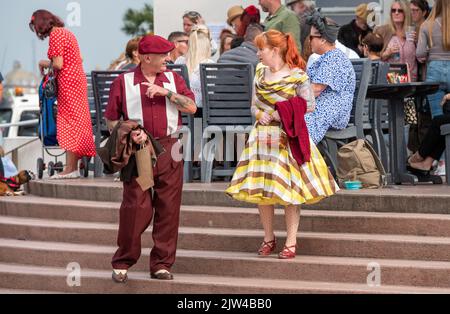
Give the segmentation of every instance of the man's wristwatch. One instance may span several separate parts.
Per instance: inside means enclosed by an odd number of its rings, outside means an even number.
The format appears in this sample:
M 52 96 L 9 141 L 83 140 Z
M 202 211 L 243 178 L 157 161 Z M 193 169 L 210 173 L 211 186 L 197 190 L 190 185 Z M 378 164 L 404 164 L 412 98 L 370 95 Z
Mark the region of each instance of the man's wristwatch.
M 168 89 L 168 93 L 166 97 L 170 100 L 173 95 L 173 92 L 169 90 Z

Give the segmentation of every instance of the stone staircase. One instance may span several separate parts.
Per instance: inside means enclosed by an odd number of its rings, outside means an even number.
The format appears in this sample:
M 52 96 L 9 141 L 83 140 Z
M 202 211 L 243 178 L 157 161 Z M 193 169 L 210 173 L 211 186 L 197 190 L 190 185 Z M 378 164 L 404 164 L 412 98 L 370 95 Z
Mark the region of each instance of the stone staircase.
M 34 181 L 28 185 L 29 194 L 23 197 L 0 197 L 0 293 L 196 293 L 450 293 L 450 188 L 425 186 L 378 190 L 345 191 L 316 205 L 306 207 L 302 211 L 300 227 L 298 256 L 295 260 L 281 261 L 274 256 L 259 259 L 255 253 L 262 239 L 262 233 L 257 209 L 230 199 L 223 194 L 224 184 L 201 185 L 197 184 L 185 184 L 181 215 L 177 259 L 173 269 L 175 280 L 170 282 L 151 280 L 148 273 L 149 252 L 152 242 L 150 229 L 143 236 L 144 247 L 140 261 L 129 272 L 129 282 L 124 285 L 112 283 L 110 260 L 116 249 L 117 223 L 122 190 L 120 184 L 108 179 L 86 179 L 67 182 Z M 67 285 L 67 278 L 72 270 L 66 266 L 74 261 L 81 266 L 81 286 Z M 280 244 L 284 241 L 284 217 L 282 209 L 277 209 L 275 217 L 276 234 Z M 371 275 L 379 266 L 380 286 L 372 286 Z

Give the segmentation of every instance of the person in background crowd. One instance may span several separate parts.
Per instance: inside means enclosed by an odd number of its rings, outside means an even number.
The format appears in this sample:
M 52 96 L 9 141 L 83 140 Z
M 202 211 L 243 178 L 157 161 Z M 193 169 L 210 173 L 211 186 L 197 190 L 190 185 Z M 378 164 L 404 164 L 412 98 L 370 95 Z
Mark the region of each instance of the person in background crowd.
M 269 14 L 266 18 L 264 25 L 266 30 L 274 29 L 286 34 L 290 32 L 293 36 L 296 42 L 299 53 L 303 50 L 300 41 L 300 23 L 298 17 L 292 11 L 288 9 L 283 5 L 281 5 L 281 0 L 259 0 L 259 4 L 264 12 L 268 12 Z
M 232 41 L 236 36 L 234 34 L 230 33 L 227 32 L 229 30 L 223 29 L 222 32 L 224 35 L 221 34 L 220 39 L 221 40 L 220 45 L 220 50 L 219 52 L 221 56 L 224 52 L 225 52 L 231 49 L 231 45 Z M 224 32 L 225 30 L 226 32 Z
M 204 25 L 195 25 L 192 29 L 189 39 L 189 44 L 188 51 L 185 56 L 181 56 L 176 60 L 175 64 L 186 64 L 188 70 L 191 90 L 194 92 L 197 107 L 202 107 L 202 97 L 200 75 L 200 63 L 211 63 L 215 62 L 209 57 L 211 56 L 210 35 L 208 28 Z
M 407 28 L 411 26 L 410 19 L 411 19 L 409 3 L 405 0 L 394 0 L 391 6 L 390 20 L 388 24 L 381 26 L 375 28 L 374 32 L 382 36 L 384 41 L 384 46 L 381 55 L 382 60 L 389 63 L 398 63 L 407 64 L 410 72 L 410 80 L 413 82 L 417 81 L 418 68 L 416 58 L 416 47 L 415 42 L 417 35 L 414 31 L 409 32 L 407 39 Z
M 123 199 L 120 210 L 120 218 L 117 242 L 118 248 L 112 259 L 112 279 L 118 283 L 126 283 L 128 269 L 136 264 L 141 255 L 141 237 L 153 219 L 152 239 L 154 244 L 150 256 L 150 278 L 162 280 L 173 280 L 171 268 L 175 261 L 183 180 L 183 162 L 175 159 L 172 153 L 174 145 L 178 143 L 177 131 L 181 125 L 181 112 L 193 115 L 196 111 L 193 94 L 187 87 L 182 77 L 176 73 L 167 70 L 168 53 L 175 48 L 172 43 L 157 35 L 146 35 L 139 43 L 139 51 L 140 65 L 132 71 L 122 74 L 112 82 L 110 95 L 104 116 L 110 131 L 121 121 L 133 120 L 146 130 L 139 129 L 131 131 L 131 140 L 138 146 L 147 141 L 149 134 L 159 142 L 166 152 L 159 156 L 153 169 L 154 188 L 143 191 L 137 180 L 137 168 L 123 182 Z
M 246 33 L 248 25 L 253 24 L 260 24 L 260 11 L 255 6 L 251 5 L 244 9 L 244 11 L 241 16 L 241 24 L 236 33 L 238 37 L 243 37 Z
M 362 40 L 362 42 L 364 57 L 368 58 L 373 61 L 380 61 L 381 59 L 381 52 L 383 48 L 384 43 L 383 39 L 379 34 L 369 33 Z
M 419 34 L 421 25 L 425 22 L 429 15 L 431 10 L 427 0 L 411 0 L 410 6 L 411 14 L 412 25 L 415 26 L 415 30 L 417 34 Z M 419 60 L 418 69 L 418 81 L 425 81 L 426 77 L 426 63 L 422 63 L 421 64 Z M 418 35 L 415 41 L 418 41 L 419 37 Z
M 235 5 L 228 9 L 227 16 L 227 24 L 233 28 L 236 33 L 239 28 L 240 28 L 241 22 L 241 15 L 242 15 L 244 11 L 243 7 L 239 5 Z
M 420 29 L 418 45 L 417 46 L 416 55 L 419 61 L 428 62 L 426 77 L 426 82 L 441 82 L 441 86 L 438 92 L 427 97 L 430 105 L 431 114 L 433 118 L 440 117 L 443 113 L 440 101 L 450 90 L 450 2 L 447 0 L 436 0 L 432 11 L 429 17 L 422 25 Z M 436 173 L 440 175 L 445 174 L 445 161 L 440 159 Z
M 189 35 L 190 35 L 192 28 L 196 25 L 206 25 L 206 24 L 202 16 L 198 12 L 194 11 L 189 11 L 183 15 L 183 28 L 185 33 Z M 215 55 L 218 49 L 218 46 L 216 42 L 211 38 L 210 42 L 211 50 L 210 48 L 211 54 L 211 56 Z
M 73 33 L 66 29 L 62 20 L 47 10 L 37 10 L 32 15 L 29 25 L 30 29 L 42 40 L 49 38 L 48 60 L 41 60 L 38 65 L 42 74 L 45 68 L 55 70 L 58 85 L 57 94 L 57 138 L 59 146 L 66 151 L 66 165 L 63 171 L 54 175 L 50 179 L 70 179 L 79 177 L 78 166 L 78 161 L 82 156 L 92 157 L 96 155 L 96 149 L 93 138 L 92 124 L 88 101 L 87 84 L 86 76 L 82 64 L 82 58 L 78 43 Z
M 125 54 L 127 58 L 128 63 L 124 65 L 119 69 L 123 70 L 130 70 L 135 68 L 139 63 L 138 45 L 140 40 L 143 37 L 137 37 L 128 41 L 125 52 Z
M 307 130 L 303 128 L 302 143 L 283 142 L 281 113 L 277 109 L 278 104 L 287 100 L 296 102 L 296 95 L 302 98 L 295 110 L 301 110 L 301 114 L 314 110 L 315 103 L 312 89 L 307 75 L 304 71 L 305 63 L 298 52 L 294 38 L 290 33 L 286 35 L 276 30 L 270 30 L 257 36 L 255 41 L 261 61 L 256 70 L 252 101 L 252 112 L 257 122 L 251 132 L 226 193 L 237 200 L 257 204 L 264 231 L 264 238 L 258 250 L 258 255 L 262 257 L 269 256 L 275 251 L 277 244 L 273 227 L 274 205 L 278 204 L 284 206 L 287 235 L 283 248 L 278 254 L 278 259 L 295 259 L 297 244 L 297 235 L 300 217 L 299 205 L 317 202 L 339 190 L 322 157 L 313 142 L 309 140 Z M 297 159 L 292 152 L 295 145 L 306 153 Z M 268 143 L 266 134 L 271 134 L 275 140 Z M 302 120 L 302 116 L 297 116 Z
M 286 6 L 294 12 L 298 16 L 300 23 L 300 42 L 302 49 L 301 54 L 303 58 L 307 61 L 312 53 L 309 41 L 310 27 L 306 22 L 307 16 L 311 15 L 316 8 L 315 1 L 303 0 L 285 0 Z
M 342 44 L 358 53 L 360 57 L 364 57 L 364 54 L 362 50 L 360 39 L 365 37 L 367 34 L 372 32 L 372 29 L 368 26 L 367 21 L 368 16 L 372 11 L 368 11 L 368 4 L 364 3 L 357 6 L 355 13 L 356 13 L 356 18 L 352 20 L 349 24 L 343 25 L 340 29 L 338 35 L 338 39 Z
M 247 28 L 246 33 L 244 37 L 244 42 L 238 47 L 232 49 L 228 51 L 221 55 L 217 62 L 220 63 L 251 63 L 253 66 L 254 71 L 256 66 L 259 62 L 259 58 L 257 55 L 257 49 L 254 43 L 255 37 L 263 32 L 263 27 L 259 24 L 250 24 Z
M 426 96 L 425 97 L 417 98 L 416 108 L 417 114 L 417 124 L 410 124 L 409 128 L 408 149 L 412 151 L 417 151 L 427 132 L 428 127 L 431 125 L 431 115 L 429 105 Z M 428 17 L 431 10 L 427 0 L 410 0 L 411 22 L 414 27 L 417 34 L 420 34 L 420 28 L 423 23 Z M 427 64 L 420 62 L 419 57 L 417 81 L 426 81 L 426 74 Z M 416 44 L 419 38 L 418 35 L 416 38 Z
M 420 31 L 418 44 L 416 52 L 417 58 L 423 62 L 428 61 L 426 80 L 428 82 L 441 82 L 446 84 L 436 93 L 428 96 L 432 117 L 442 115 L 442 108 L 440 102 L 444 95 L 450 91 L 450 5 L 449 1 L 437 0 L 433 9 L 427 21 L 422 24 Z
M 410 2 L 410 6 L 412 25 L 416 26 L 416 32 L 418 33 L 420 29 L 420 27 L 425 21 L 428 17 L 430 12 L 430 8 L 427 0 L 411 0 Z
M 225 38 L 224 37 L 228 35 L 232 35 L 234 34 L 232 30 L 229 28 L 223 28 L 221 31 L 221 32 L 219 36 L 220 41 L 223 41 L 221 40 Z
M 306 20 L 311 26 L 310 40 L 313 53 L 320 55 L 319 59 L 310 66 L 307 71 L 311 81 L 316 101 L 316 107 L 315 111 L 305 115 L 306 122 L 310 136 L 316 145 L 323 139 L 328 129 L 343 129 L 347 127 L 351 113 L 356 82 L 355 72 L 351 63 L 347 56 L 339 49 L 337 49 L 335 44 L 339 27 L 335 22 L 328 18 L 323 16 L 320 11 L 316 11 Z
M 412 171 L 420 171 L 424 174 L 428 174 L 432 167 L 434 162 L 440 159 L 444 152 L 446 147 L 445 140 L 445 136 L 441 134 L 440 126 L 450 123 L 450 112 L 445 113 L 445 114 L 434 117 L 426 135 L 418 151 L 408 158 L 408 164 Z M 445 103 L 450 107 L 450 94 L 446 94 L 440 103 L 442 107 Z
M 4 80 L 2 75 L 0 71 L 0 104 L 3 98 L 3 80 Z
M 180 56 L 184 56 L 186 54 L 188 50 L 189 38 L 188 34 L 184 32 L 172 32 L 168 37 L 168 41 L 172 42 L 173 43 L 175 47 L 169 54 L 170 59 L 169 64 L 173 64 Z
M 210 35 L 209 29 L 204 25 L 195 25 L 192 29 L 189 39 L 189 46 L 188 51 L 185 56 L 181 56 L 176 60 L 175 64 L 186 64 L 188 72 L 191 90 L 194 93 L 196 105 L 201 113 L 203 102 L 200 73 L 200 63 L 213 63 L 214 61 L 210 58 L 211 54 Z M 202 131 L 194 130 L 194 156 L 200 156 L 201 150 Z
M 190 12 L 186 12 L 183 16 L 183 26 L 184 32 L 189 35 L 191 31 L 193 26 L 200 24 L 204 24 L 204 21 L 202 17 L 199 12 L 193 11 L 188 11 Z

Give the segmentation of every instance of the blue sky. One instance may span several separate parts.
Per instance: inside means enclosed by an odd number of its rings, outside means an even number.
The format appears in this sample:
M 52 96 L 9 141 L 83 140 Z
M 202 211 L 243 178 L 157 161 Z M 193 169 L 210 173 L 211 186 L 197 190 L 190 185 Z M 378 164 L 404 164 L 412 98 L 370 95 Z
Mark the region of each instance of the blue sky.
M 90 71 L 96 68 L 105 69 L 113 59 L 117 57 L 124 49 L 129 38 L 120 30 L 123 25 L 122 18 L 127 8 L 141 9 L 145 3 L 153 4 L 153 0 L 31 0 L 0 0 L 0 70 L 4 75 L 11 70 L 14 60 L 19 60 L 25 70 L 37 72 L 37 64 L 32 64 L 46 57 L 48 45 L 48 40 L 42 41 L 37 38 L 35 34 L 30 31 L 28 25 L 31 15 L 36 9 L 46 9 L 61 17 L 67 25 L 68 20 L 76 26 L 68 27 L 77 37 L 84 60 L 85 71 Z M 80 15 L 77 14 L 79 8 Z

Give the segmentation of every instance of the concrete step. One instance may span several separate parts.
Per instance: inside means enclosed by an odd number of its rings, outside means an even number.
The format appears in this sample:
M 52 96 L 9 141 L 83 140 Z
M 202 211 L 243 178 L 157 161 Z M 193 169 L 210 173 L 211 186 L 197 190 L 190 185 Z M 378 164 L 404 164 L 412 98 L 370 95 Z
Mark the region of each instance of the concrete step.
M 320 210 L 301 210 L 300 231 L 327 232 L 362 233 L 381 234 L 396 234 L 450 237 L 450 215 L 430 214 L 382 213 L 368 212 L 326 211 Z M 57 199 L 40 197 L 28 195 L 21 197 L 14 197 L 0 198 L 0 215 L 7 216 L 77 221 L 108 223 L 118 223 L 120 203 L 116 202 L 103 202 Z M 236 208 L 209 206 L 182 205 L 180 225 L 188 227 L 251 229 L 262 229 L 257 208 Z M 285 230 L 284 209 L 275 209 L 274 229 L 279 230 Z
M 0 294 L 63 294 L 60 292 L 51 291 L 37 290 L 32 290 L 14 289 L 1 289 L 0 287 Z
M 317 204 L 307 206 L 303 208 L 326 210 L 362 211 L 388 212 L 450 214 L 450 208 L 448 204 L 450 200 L 450 186 L 423 186 L 415 187 L 404 186 L 382 189 L 370 190 L 366 189 L 357 191 L 341 191 L 336 195 L 324 200 Z M 33 195 L 56 198 L 114 202 L 120 202 L 122 198 L 122 183 L 114 182 L 112 178 L 91 178 L 89 179 L 63 180 L 47 181 L 43 180 L 30 182 L 27 187 L 27 191 Z M 234 207 L 248 207 L 249 204 L 235 201 L 223 193 L 228 183 L 200 184 L 184 184 L 183 199 L 183 205 L 221 206 Z
M 179 293 L 193 293 L 197 294 L 216 293 L 238 294 L 249 293 L 255 294 L 272 293 L 383 293 L 450 293 L 450 289 L 440 288 L 397 286 L 387 286 L 372 287 L 365 284 L 302 281 L 227 277 L 223 276 L 214 276 L 191 274 L 176 274 L 174 281 L 165 281 L 150 279 L 148 272 L 130 272 L 127 284 L 114 284 L 111 279 L 111 271 L 107 271 L 87 269 L 81 269 L 81 275 L 80 286 L 68 286 L 67 281 L 70 277 L 70 272 L 64 268 L 53 267 L 31 266 L 16 264 L 0 263 L 0 274 L 2 278 L 0 282 L 0 288 L 7 289 L 46 290 L 76 293 L 152 293 L 156 294 Z
M 339 257 L 307 256 L 300 256 L 293 260 L 285 261 L 278 260 L 275 255 L 267 258 L 256 257 L 256 253 L 184 250 L 179 249 L 177 253 L 177 260 L 172 270 L 176 273 L 195 274 L 236 277 L 325 282 L 334 282 L 362 284 L 367 283 L 369 274 L 374 270 L 374 266 L 379 267 L 381 284 L 385 285 L 410 286 L 424 286 L 446 288 L 450 288 L 450 262 L 374 259 Z M 0 239 L 0 263 L 47 266 L 52 267 L 67 267 L 68 263 L 77 262 L 82 269 L 90 269 L 111 270 L 110 260 L 117 248 L 110 246 L 98 246 L 94 245 Z M 133 266 L 130 272 L 149 271 L 149 250 L 145 249 L 137 264 Z
M 298 236 L 299 254 L 304 255 L 333 256 L 376 258 L 450 261 L 450 238 L 442 237 L 368 234 L 308 232 L 300 232 Z M 46 241 L 50 239 L 57 242 L 78 243 L 113 246 L 115 245 L 117 236 L 117 224 L 79 222 L 11 217 L 0 216 L 0 238 L 39 241 Z M 263 234 L 261 230 L 239 229 L 180 227 L 178 249 L 247 252 L 255 252 L 260 244 Z M 152 244 L 150 229 L 143 234 L 142 243 L 149 248 Z M 275 232 L 281 247 L 284 240 L 285 232 Z

